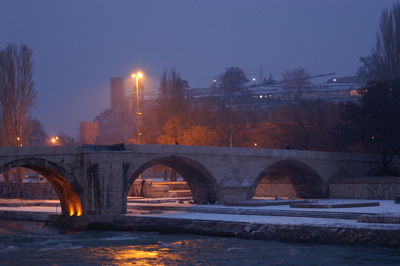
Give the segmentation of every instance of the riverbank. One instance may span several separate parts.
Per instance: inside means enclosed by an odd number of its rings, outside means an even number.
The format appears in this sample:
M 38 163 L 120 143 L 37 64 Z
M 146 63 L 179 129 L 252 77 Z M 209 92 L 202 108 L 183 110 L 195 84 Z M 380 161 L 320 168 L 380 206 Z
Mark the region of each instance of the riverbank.
M 325 200 L 320 200 L 318 208 L 292 208 L 289 204 L 285 205 L 279 204 L 255 207 L 247 206 L 199 205 L 168 203 L 128 203 L 128 214 L 115 217 L 101 217 L 102 223 L 96 216 L 84 217 L 62 217 L 56 214 L 61 210 L 56 206 L 38 206 L 0 207 L 0 219 L 30 220 L 52 222 L 66 226 L 85 228 L 87 224 L 91 228 L 134 231 L 156 231 L 162 233 L 183 233 L 237 237 L 249 239 L 268 239 L 288 241 L 319 243 L 362 244 L 368 244 L 392 247 L 400 247 L 400 206 L 389 201 Z M 365 207 L 359 207 L 358 203 L 365 203 Z M 380 217 L 388 217 L 392 219 L 377 219 Z M 343 204 L 356 207 L 343 207 Z M 370 203 L 379 202 L 378 206 Z M 342 208 L 333 207 L 338 206 Z
M 312 218 L 304 219 L 294 218 L 290 219 L 279 217 L 272 217 L 276 219 L 256 216 L 252 218 L 253 222 L 241 217 L 232 217 L 232 215 L 204 215 L 197 213 L 184 218 L 135 216 L 125 217 L 116 221 L 114 228 L 118 230 L 141 231 L 156 231 L 162 233 L 184 233 L 221 236 L 238 237 L 247 239 L 270 240 L 292 241 L 299 242 L 344 244 L 370 244 L 391 247 L 400 247 L 400 225 L 387 225 L 365 224 L 361 226 L 358 224 L 343 224 L 336 220 L 332 219 L 318 223 Z

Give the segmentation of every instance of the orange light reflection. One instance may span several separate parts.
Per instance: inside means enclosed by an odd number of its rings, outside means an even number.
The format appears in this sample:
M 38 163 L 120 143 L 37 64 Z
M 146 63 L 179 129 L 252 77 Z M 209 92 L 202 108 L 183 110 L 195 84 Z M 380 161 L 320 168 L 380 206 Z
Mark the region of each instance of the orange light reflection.
M 158 245 L 150 245 L 146 247 L 146 250 L 139 250 L 140 247 L 136 246 L 129 246 L 125 249 L 119 250 L 115 250 L 112 254 L 113 259 L 118 263 L 130 263 L 142 265 L 170 265 L 171 262 L 178 263 L 184 261 L 182 255 L 177 253 L 173 251 L 168 248 L 162 248 Z

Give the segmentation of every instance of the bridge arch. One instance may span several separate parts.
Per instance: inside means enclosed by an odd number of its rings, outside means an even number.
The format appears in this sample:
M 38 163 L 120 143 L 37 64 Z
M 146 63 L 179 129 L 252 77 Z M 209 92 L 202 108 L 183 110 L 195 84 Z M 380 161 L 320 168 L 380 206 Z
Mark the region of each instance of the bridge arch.
M 167 156 L 153 159 L 141 165 L 132 175 L 128 183 L 127 190 L 125 193 L 127 197 L 129 189 L 132 185 L 135 179 L 142 173 L 146 170 L 156 165 L 164 165 L 178 172 L 183 178 L 187 183 L 191 191 L 194 202 L 199 203 L 216 203 L 216 185 L 217 183 L 214 178 L 208 170 L 203 166 L 199 163 L 191 159 L 185 157 L 177 156 Z
M 321 197 L 325 196 L 322 178 L 320 176 L 316 171 L 306 164 L 302 162 L 294 160 L 283 160 L 271 164 L 265 169 L 260 173 L 252 185 L 252 188 L 250 192 L 250 198 L 254 196 L 256 193 L 257 188 L 263 181 L 267 184 L 272 184 L 280 182 L 287 182 L 292 185 L 296 197 L 307 198 L 314 198 Z
M 81 216 L 83 212 L 81 199 L 79 195 L 81 190 L 80 186 L 73 175 L 72 175 L 62 167 L 55 163 L 44 159 L 36 158 L 25 158 L 11 161 L 2 166 L 1 173 L 17 167 L 22 167 L 30 169 L 42 175 L 52 186 L 59 198 L 61 205 L 63 215 L 72 216 Z

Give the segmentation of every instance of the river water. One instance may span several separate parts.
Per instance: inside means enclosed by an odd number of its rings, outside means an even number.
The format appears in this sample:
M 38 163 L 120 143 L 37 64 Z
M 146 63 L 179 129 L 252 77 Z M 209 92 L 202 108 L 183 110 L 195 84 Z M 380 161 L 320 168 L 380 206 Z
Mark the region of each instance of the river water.
M 214 237 L 183 234 L 165 234 L 138 232 L 93 231 L 63 233 L 52 227 L 46 226 L 42 223 L 34 222 L 6 221 L 0 219 L 0 265 L 127 265 L 131 264 L 146 265 L 264 265 L 371 265 L 400 264 L 400 249 L 365 246 L 355 246 L 291 243 L 275 241 L 246 240 L 235 238 Z

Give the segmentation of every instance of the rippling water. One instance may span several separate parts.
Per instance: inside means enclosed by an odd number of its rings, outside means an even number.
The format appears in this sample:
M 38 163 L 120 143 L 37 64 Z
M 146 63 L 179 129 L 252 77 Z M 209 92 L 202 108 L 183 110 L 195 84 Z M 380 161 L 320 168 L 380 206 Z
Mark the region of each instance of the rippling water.
M 135 232 L 92 231 L 60 234 L 56 228 L 48 227 L 41 223 L 29 222 L 0 221 L 0 265 L 13 265 L 125 265 L 129 264 L 150 265 L 351 265 L 355 264 L 366 265 L 400 264 L 400 250 L 396 249 L 366 246 L 349 246 L 291 243 L 272 241 L 246 240 L 234 238 L 214 237 L 191 235 L 166 234 Z

